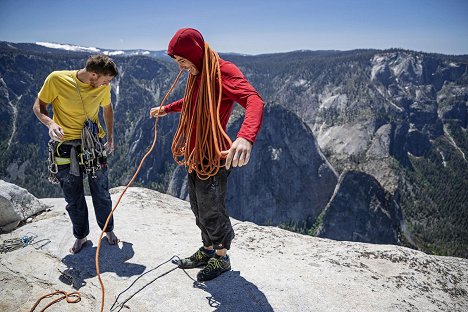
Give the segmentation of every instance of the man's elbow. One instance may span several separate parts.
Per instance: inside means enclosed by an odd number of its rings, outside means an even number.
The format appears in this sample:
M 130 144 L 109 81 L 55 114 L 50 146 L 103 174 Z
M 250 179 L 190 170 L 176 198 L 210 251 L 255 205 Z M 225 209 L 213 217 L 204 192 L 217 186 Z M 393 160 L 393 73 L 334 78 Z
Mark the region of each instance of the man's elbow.
M 113 111 L 112 104 L 108 104 L 110 105 L 103 106 L 103 112 L 106 114 L 113 114 Z
M 32 109 L 34 113 L 39 112 L 40 108 L 39 104 L 40 106 L 39 100 L 37 97 L 35 101 L 33 104 Z

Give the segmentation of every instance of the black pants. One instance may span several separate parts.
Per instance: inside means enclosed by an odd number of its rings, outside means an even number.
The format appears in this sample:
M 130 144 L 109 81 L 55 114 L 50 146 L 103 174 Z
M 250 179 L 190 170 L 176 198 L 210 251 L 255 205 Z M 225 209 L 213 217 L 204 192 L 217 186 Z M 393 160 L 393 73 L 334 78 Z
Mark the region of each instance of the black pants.
M 216 175 L 206 180 L 199 179 L 195 171 L 188 174 L 189 194 L 191 208 L 195 216 L 197 225 L 200 229 L 204 247 L 212 246 L 216 249 L 230 249 L 231 242 L 235 235 L 225 206 L 225 200 L 227 188 L 227 180 L 230 172 L 223 168 Z
M 86 237 L 89 233 L 88 209 L 84 195 L 83 180 L 84 177 L 83 170 L 80 170 L 80 176 L 75 176 L 69 173 L 69 165 L 61 166 L 57 175 L 67 203 L 66 210 L 67 210 L 73 225 L 73 234 L 78 239 Z M 89 185 L 96 218 L 99 226 L 102 230 L 109 215 L 112 209 L 112 201 L 109 193 L 108 172 L 106 167 L 96 172 L 94 179 L 90 173 L 88 176 Z M 111 218 L 105 231 L 108 232 L 113 230 L 113 218 Z

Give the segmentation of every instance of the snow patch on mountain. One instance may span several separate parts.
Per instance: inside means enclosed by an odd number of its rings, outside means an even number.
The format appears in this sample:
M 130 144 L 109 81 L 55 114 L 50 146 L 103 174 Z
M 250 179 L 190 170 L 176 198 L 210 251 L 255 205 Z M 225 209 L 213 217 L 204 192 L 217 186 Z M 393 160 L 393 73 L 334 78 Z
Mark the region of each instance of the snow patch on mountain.
M 83 52 L 100 53 L 111 56 L 133 56 L 137 55 L 150 56 L 162 56 L 166 54 L 165 51 L 151 51 L 138 49 L 134 50 L 120 50 L 104 49 L 93 47 L 87 47 L 76 45 L 45 42 L 36 42 L 37 45 L 43 46 L 49 48 L 69 51 L 76 52 Z
M 100 52 L 101 50 L 97 48 L 93 47 L 84 47 L 76 45 L 64 44 L 55 43 L 43 42 L 36 42 L 37 45 L 40 45 L 48 48 L 59 49 L 70 51 L 81 52 Z

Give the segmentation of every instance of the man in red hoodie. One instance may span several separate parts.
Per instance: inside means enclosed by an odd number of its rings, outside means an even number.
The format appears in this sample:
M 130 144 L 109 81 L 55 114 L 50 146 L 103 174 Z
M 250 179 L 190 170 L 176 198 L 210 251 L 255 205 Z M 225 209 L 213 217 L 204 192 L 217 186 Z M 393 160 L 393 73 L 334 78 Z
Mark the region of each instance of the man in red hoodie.
M 227 180 L 231 167 L 242 167 L 249 162 L 252 146 L 261 127 L 263 115 L 263 99 L 246 79 L 235 64 L 222 60 L 205 42 L 200 32 L 190 28 L 184 28 L 177 31 L 168 45 L 168 55 L 175 59 L 181 70 L 187 70 L 189 74 L 188 84 L 185 97 L 161 108 L 155 107 L 150 110 L 150 117 L 161 116 L 174 112 L 182 112 L 179 129 L 184 127 L 181 123 L 193 120 L 191 125 L 185 128 L 187 133 L 182 136 L 182 143 L 173 144 L 173 153 L 175 145 L 180 147 L 185 154 L 182 161 L 177 161 L 179 156 L 174 153 L 174 157 L 179 164 L 184 164 L 188 170 L 189 195 L 191 207 L 196 219 L 196 224 L 200 228 L 203 245 L 191 256 L 181 260 L 178 266 L 185 269 L 206 266 L 196 275 L 199 281 L 210 280 L 231 269 L 228 253 L 234 233 L 225 205 L 225 198 L 227 187 Z M 215 135 L 213 141 L 219 140 L 221 146 L 226 148 L 217 154 L 218 165 L 210 167 L 216 169 L 208 174 L 202 173 L 198 169 L 204 166 L 211 153 L 198 148 L 200 137 L 207 137 L 196 133 L 206 130 L 197 127 L 208 127 L 218 122 L 221 134 Z M 226 127 L 235 102 L 245 108 L 245 115 L 243 123 L 235 141 L 229 146 L 226 142 Z M 214 98 L 219 99 L 219 75 L 221 79 L 221 97 L 219 103 L 219 115 L 209 118 L 208 122 L 203 123 L 194 116 L 199 105 L 210 105 Z M 208 75 L 209 61 L 214 69 L 211 73 L 217 93 L 212 96 L 207 96 L 209 89 L 205 80 Z M 184 108 L 189 117 L 183 120 Z

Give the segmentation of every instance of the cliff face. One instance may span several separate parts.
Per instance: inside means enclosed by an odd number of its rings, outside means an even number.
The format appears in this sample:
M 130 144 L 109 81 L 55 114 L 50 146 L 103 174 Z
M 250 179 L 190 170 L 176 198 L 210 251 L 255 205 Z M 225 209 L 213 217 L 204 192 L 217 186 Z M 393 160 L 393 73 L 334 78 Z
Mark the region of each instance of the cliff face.
M 238 168 L 232 168 L 229 178 L 227 200 L 227 208 L 231 216 L 238 219 L 251 221 L 258 224 L 285 225 L 306 228 L 310 227 L 327 203 L 335 187 L 337 180 L 337 176 L 333 169 L 322 154 L 310 129 L 294 114 L 279 106 L 269 106 L 265 109 L 262 129 L 253 147 L 249 165 Z M 188 194 L 185 169 L 180 167 L 175 170 L 168 188 L 168 193 L 183 199 L 188 199 Z M 230 137 L 235 138 L 243 120 L 240 116 L 229 126 L 228 133 Z
M 300 227 L 310 227 L 330 198 L 337 182 L 337 175 L 333 169 L 322 154 L 310 129 L 294 114 L 280 107 L 272 106 L 265 110 L 263 127 L 253 147 L 250 163 L 246 166 L 239 169 L 234 168 L 229 179 L 227 206 L 231 216 L 241 220 L 248 220 L 261 224 L 283 224 L 296 225 Z M 241 117 L 229 127 L 229 135 L 234 138 L 242 122 Z
M 386 192 L 381 186 L 376 179 L 369 175 L 361 172 L 346 171 L 341 175 L 334 194 L 330 201 L 323 211 L 320 217 L 320 224 L 317 232 L 317 236 L 339 240 L 347 240 L 371 243 L 388 244 L 400 244 L 400 222 L 402 222 L 402 214 L 400 208 L 391 195 Z
M 253 56 L 220 55 L 237 64 L 269 105 L 264 127 L 254 148 L 254 154 L 248 167 L 232 172 L 228 208 L 236 216 L 265 224 L 281 224 L 292 229 L 311 226 L 326 205 L 335 183 L 330 170 L 340 174 L 347 170 L 360 171 L 374 177 L 401 207 L 406 227 L 404 238 L 423 250 L 445 255 L 468 256 L 468 212 L 466 208 L 468 164 L 467 104 L 468 100 L 468 57 L 439 55 L 399 50 L 357 50 L 353 51 L 304 51 Z M 53 50 L 38 46 L 0 42 L 0 179 L 23 186 L 38 196 L 62 196 L 59 188 L 49 185 L 46 178 L 46 153 L 47 131 L 32 114 L 31 107 L 44 78 L 53 70 L 81 68 L 88 54 Z M 148 118 L 148 111 L 153 106 L 158 105 L 177 73 L 177 65 L 169 59 L 133 56 L 116 58 L 121 75 L 112 82 L 117 148 L 110 160 L 110 180 L 113 186 L 126 184 L 152 141 L 154 121 Z M 135 184 L 159 190 L 187 198 L 183 183 L 184 170 L 174 173 L 175 166 L 170 149 L 178 115 L 161 118 L 158 127 L 158 143 L 152 156 L 148 158 Z M 183 96 L 184 78 L 176 88 L 169 101 Z M 234 139 L 236 130 L 231 127 L 230 134 Z M 298 137 L 307 143 L 298 142 Z
M 324 155 L 338 173 L 348 170 L 361 171 L 373 176 L 385 190 L 392 194 L 402 210 L 407 227 L 404 233 L 405 239 L 426 251 L 468 257 L 468 216 L 467 203 L 468 147 L 467 116 L 468 108 L 468 56 L 448 56 L 400 50 L 376 51 L 372 49 L 341 52 L 309 51 L 257 56 L 246 59 L 239 57 L 231 57 L 247 72 L 248 77 L 261 92 L 268 95 L 267 100 L 282 106 L 298 115 L 312 130 Z

